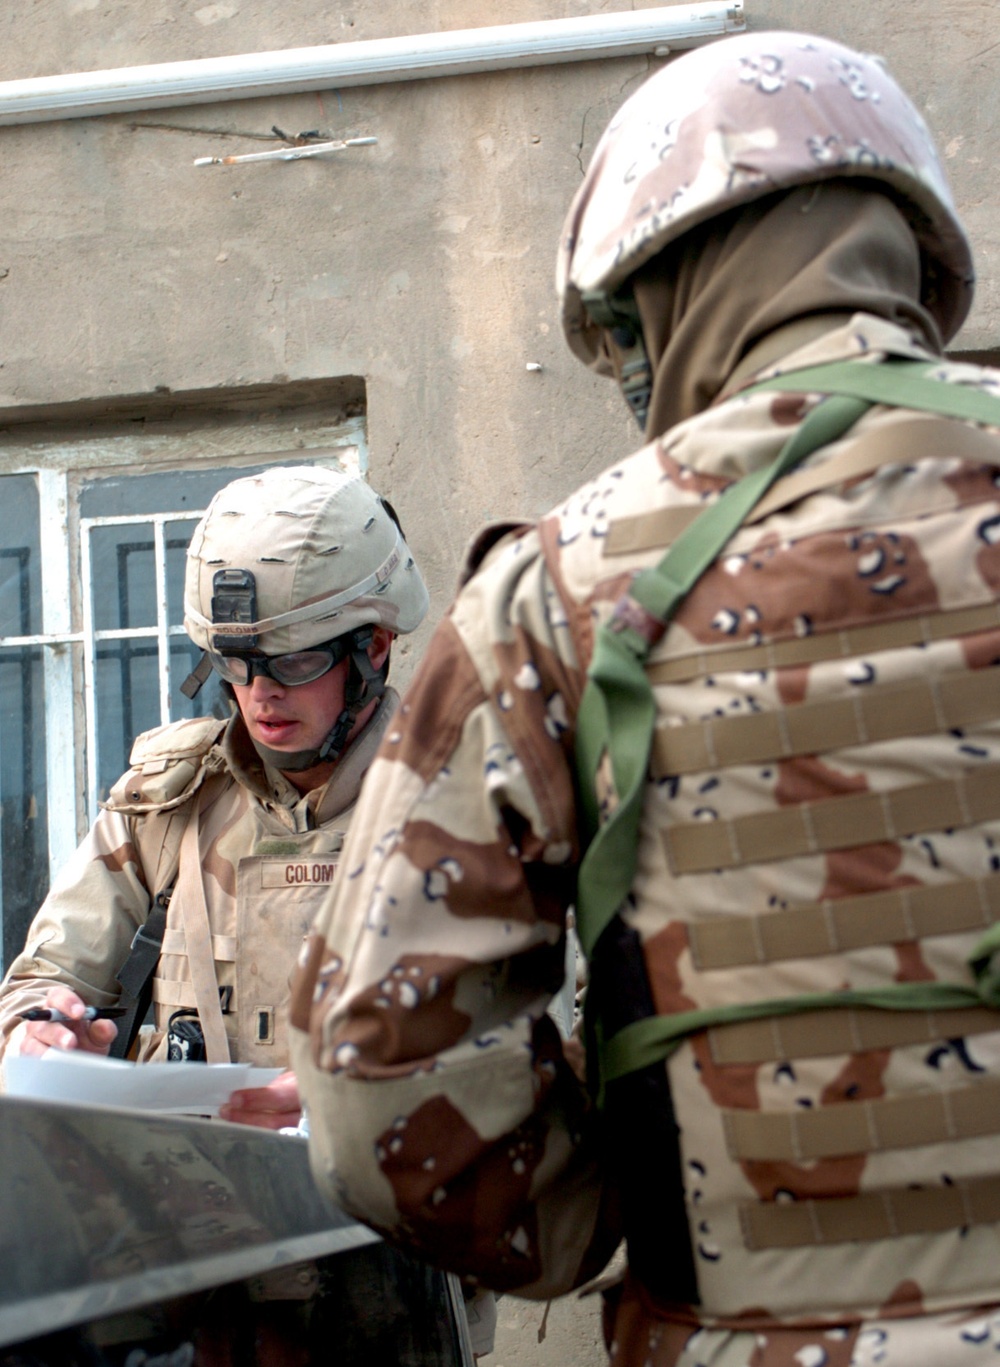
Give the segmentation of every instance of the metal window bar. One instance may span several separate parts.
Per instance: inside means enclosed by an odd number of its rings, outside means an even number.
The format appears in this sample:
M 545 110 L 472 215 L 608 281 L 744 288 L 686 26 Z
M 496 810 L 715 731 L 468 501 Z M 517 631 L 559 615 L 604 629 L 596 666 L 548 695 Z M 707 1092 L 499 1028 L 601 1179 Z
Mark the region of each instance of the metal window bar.
M 40 626 L 54 648 L 43 649 L 43 676 L 48 846 L 50 883 L 72 854 L 81 833 L 73 674 L 73 650 L 63 643 L 72 626 L 73 587 L 69 551 L 69 482 L 66 470 L 44 469 L 36 473 L 39 500 L 42 610 Z
M 67 484 L 65 472 L 39 471 L 36 475 L 39 493 L 39 540 L 40 564 L 46 568 L 41 579 L 41 632 L 0 637 L 0 648 L 22 651 L 28 659 L 32 648 L 41 647 L 44 690 L 47 814 L 50 882 L 77 843 L 76 802 L 66 799 L 74 793 L 73 694 L 70 652 L 63 647 L 81 639 L 81 634 L 70 632 L 70 599 L 67 548 Z M 26 719 L 25 734 L 33 728 Z M 22 628 L 27 625 L 22 615 Z
M 160 724 L 170 722 L 170 638 L 186 636 L 182 625 L 170 626 L 168 619 L 167 551 L 167 527 L 172 523 L 197 521 L 204 510 L 185 510 L 185 512 L 90 518 L 80 520 L 82 603 L 82 631 L 80 638 L 84 643 L 84 686 L 86 749 L 86 795 L 89 821 L 93 822 L 98 813 L 99 780 L 96 695 L 96 677 L 98 646 L 102 642 L 154 641 L 158 659 Z M 149 627 L 96 630 L 94 624 L 91 547 L 91 533 L 96 529 L 116 526 L 152 527 L 153 533 L 156 613 L 156 625 Z

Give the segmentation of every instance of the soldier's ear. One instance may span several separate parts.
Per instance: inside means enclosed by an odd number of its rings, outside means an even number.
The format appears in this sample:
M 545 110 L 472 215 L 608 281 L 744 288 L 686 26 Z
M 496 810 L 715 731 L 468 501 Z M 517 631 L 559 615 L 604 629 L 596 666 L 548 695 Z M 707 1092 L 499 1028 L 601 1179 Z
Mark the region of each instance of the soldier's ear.
M 374 668 L 380 669 L 389 657 L 392 643 L 395 638 L 395 634 L 385 627 L 381 625 L 374 627 L 372 640 L 368 647 L 367 652 L 370 661 Z

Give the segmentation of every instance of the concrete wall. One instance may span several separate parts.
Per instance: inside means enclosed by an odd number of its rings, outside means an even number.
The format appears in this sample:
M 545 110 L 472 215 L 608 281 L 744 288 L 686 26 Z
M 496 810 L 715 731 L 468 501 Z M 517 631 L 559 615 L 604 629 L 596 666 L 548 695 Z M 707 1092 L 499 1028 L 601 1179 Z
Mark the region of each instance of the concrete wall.
M 634 58 L 0 129 L 0 474 L 6 469 L 2 429 L 25 419 L 85 417 L 128 396 L 139 413 L 147 402 L 168 419 L 172 395 L 213 390 L 230 400 L 259 387 L 360 376 L 365 386 L 373 483 L 397 504 L 431 585 L 434 622 L 446 608 L 463 544 L 485 518 L 537 514 L 577 483 L 635 445 L 635 431 L 612 386 L 584 372 L 562 345 L 552 281 L 557 232 L 590 150 L 612 112 L 655 63 Z M 0 12 L 0 80 L 628 9 L 602 0 L 508 0 L 502 8 L 475 0 L 391 0 L 347 7 L 300 0 L 6 0 Z M 976 251 L 981 281 L 976 308 L 956 347 L 965 351 L 1000 348 L 1000 219 L 993 149 L 1000 134 L 1000 53 L 994 0 L 745 0 L 750 28 L 811 29 L 881 53 L 920 105 L 939 139 Z M 555 1307 L 544 1346 L 536 1345 L 538 1313 L 502 1301 L 497 1363 L 599 1362 L 594 1300 Z M 195 170 L 195 157 L 260 150 L 273 124 L 293 133 L 317 128 L 332 136 L 375 135 L 379 144 L 323 160 Z
M 650 70 L 654 59 L 633 58 L 0 129 L 0 422 L 37 406 L 198 390 L 237 392 L 252 385 L 359 375 L 366 384 L 372 481 L 398 503 L 431 583 L 436 619 L 448 600 L 462 546 L 484 518 L 538 513 L 578 481 L 631 448 L 634 430 L 611 385 L 587 374 L 567 354 L 560 335 L 552 282 L 554 249 L 562 218 L 590 149 L 613 110 Z M 247 0 L 46 0 L 8 0 L 0 17 L 0 79 L 471 27 L 500 18 L 490 4 L 405 0 L 343 9 L 300 0 L 265 5 Z M 925 110 L 947 154 L 958 197 L 977 243 L 983 287 L 962 346 L 991 347 L 1000 327 L 991 155 L 1000 106 L 996 48 L 990 49 L 991 0 L 747 0 L 749 27 L 809 27 L 883 53 Z M 318 161 L 195 170 L 195 157 L 260 150 L 273 124 L 291 133 L 316 128 L 334 136 L 375 135 L 379 144 Z M 629 8 L 595 0 L 508 0 L 503 21 L 557 18 Z

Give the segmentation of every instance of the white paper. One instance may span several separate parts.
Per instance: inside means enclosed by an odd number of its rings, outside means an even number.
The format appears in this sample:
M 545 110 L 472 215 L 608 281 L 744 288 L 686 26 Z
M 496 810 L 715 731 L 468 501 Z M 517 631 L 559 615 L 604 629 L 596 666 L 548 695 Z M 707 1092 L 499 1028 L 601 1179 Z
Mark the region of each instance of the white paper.
M 219 1108 L 237 1089 L 265 1086 L 285 1070 L 278 1068 L 262 1068 L 247 1064 L 208 1064 L 203 1062 L 135 1063 L 74 1050 L 66 1051 L 49 1048 L 42 1056 L 8 1055 L 3 1064 L 5 1091 L 8 1095 L 67 1102 L 121 1107 L 165 1114 L 217 1116 Z

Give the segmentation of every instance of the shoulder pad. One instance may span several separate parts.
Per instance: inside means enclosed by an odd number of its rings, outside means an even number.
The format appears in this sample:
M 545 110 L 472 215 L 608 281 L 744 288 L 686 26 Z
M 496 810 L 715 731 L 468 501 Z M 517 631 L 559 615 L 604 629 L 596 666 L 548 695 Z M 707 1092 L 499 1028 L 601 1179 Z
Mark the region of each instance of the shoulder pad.
M 489 523 L 478 532 L 468 544 L 464 554 L 459 576 L 459 588 L 464 587 L 478 570 L 489 553 L 503 540 L 509 536 L 516 538 L 531 530 L 537 525 L 533 522 L 508 520 Z
M 134 743 L 130 757 L 131 767 L 114 785 L 104 806 L 110 809 L 137 814 L 176 806 L 187 799 L 200 785 L 206 771 L 206 757 L 220 739 L 228 724 L 225 720 L 210 717 L 185 720 L 152 729 L 139 735 Z

